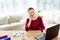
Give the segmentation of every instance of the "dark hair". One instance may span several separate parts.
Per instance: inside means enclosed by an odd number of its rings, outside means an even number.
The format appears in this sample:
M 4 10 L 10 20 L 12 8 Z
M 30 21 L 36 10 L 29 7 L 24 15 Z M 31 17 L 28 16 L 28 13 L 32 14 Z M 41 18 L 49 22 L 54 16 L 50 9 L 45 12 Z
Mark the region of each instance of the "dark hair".
M 29 9 L 28 7 L 28 13 L 29 11 L 29 10 L 33 9 L 34 11 L 34 8 L 30 7 Z

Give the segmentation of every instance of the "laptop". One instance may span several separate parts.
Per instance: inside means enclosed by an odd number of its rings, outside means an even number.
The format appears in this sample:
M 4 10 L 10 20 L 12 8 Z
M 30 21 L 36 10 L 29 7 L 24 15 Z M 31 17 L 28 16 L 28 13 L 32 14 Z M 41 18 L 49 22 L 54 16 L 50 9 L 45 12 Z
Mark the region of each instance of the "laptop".
M 51 27 L 46 30 L 46 35 L 45 40 L 51 40 L 53 38 L 57 37 L 59 32 L 59 28 L 60 24 L 58 24 L 56 25 Z
M 58 25 L 55 25 L 51 27 L 46 30 L 46 36 L 42 34 L 36 36 L 34 37 L 38 40 L 51 40 L 53 38 L 57 37 L 59 32 L 59 28 L 60 24 L 56 24 Z

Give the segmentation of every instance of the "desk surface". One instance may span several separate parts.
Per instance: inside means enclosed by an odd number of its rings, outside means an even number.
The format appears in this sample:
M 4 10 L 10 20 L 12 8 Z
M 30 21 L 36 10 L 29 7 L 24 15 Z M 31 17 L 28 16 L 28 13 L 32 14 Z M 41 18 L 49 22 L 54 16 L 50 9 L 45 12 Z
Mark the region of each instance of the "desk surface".
M 36 31 L 38 30 L 34 31 L 27 31 L 29 32 L 23 31 L 0 31 L 0 35 L 5 34 L 6 34 L 10 36 L 12 40 L 22 40 L 22 37 L 21 36 L 17 37 L 13 37 L 13 35 L 15 32 L 19 32 L 24 33 L 26 34 L 25 38 L 27 39 L 25 40 L 37 40 L 34 38 L 37 34 L 38 35 L 43 33 L 40 31 Z M 54 40 L 58 40 L 57 36 L 56 38 L 52 39 Z

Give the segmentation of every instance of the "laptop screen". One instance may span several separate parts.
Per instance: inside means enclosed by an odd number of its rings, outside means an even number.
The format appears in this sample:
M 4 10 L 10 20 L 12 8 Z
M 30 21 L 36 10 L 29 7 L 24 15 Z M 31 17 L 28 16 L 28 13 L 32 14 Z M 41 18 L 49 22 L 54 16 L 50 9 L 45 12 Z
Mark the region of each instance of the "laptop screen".
M 59 32 L 59 28 L 60 24 L 58 24 L 56 25 L 51 27 L 47 29 L 46 34 L 45 40 L 50 40 L 55 37 L 57 37 L 57 36 Z

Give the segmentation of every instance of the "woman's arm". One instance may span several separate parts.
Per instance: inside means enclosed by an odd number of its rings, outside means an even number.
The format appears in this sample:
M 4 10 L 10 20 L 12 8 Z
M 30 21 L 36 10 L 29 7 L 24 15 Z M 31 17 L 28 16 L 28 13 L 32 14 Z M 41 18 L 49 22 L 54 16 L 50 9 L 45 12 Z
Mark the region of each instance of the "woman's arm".
M 41 17 L 39 17 L 40 21 L 40 30 L 43 32 L 45 30 L 45 26 L 44 25 Z
M 46 34 L 46 32 L 45 27 L 43 23 L 42 18 L 40 18 L 40 23 L 41 31 L 42 31 L 45 36 Z
M 25 26 L 25 30 L 28 31 L 30 27 L 31 21 L 32 20 L 27 19 L 26 22 Z
M 29 23 L 27 25 L 29 28 L 31 24 L 31 20 L 29 20 Z

